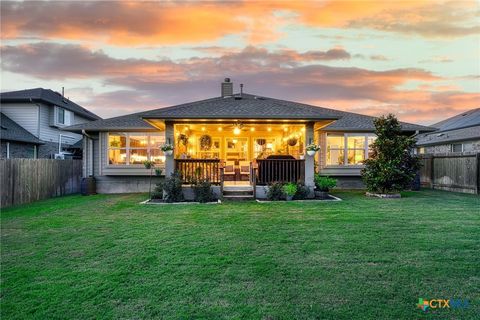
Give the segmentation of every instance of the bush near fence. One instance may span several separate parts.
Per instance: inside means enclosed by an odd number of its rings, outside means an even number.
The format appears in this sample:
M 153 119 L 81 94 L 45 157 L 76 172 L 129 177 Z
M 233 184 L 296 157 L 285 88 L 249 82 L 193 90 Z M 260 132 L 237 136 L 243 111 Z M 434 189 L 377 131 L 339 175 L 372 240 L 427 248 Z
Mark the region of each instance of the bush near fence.
M 420 170 L 420 181 L 422 186 L 428 188 L 459 192 L 467 193 L 480 194 L 480 153 L 449 153 L 445 154 L 425 154 L 420 156 L 422 167 Z
M 23 204 L 43 199 L 75 193 L 79 193 L 80 189 L 82 174 L 82 160 L 62 160 L 40 159 L 0 159 L 0 166 L 1 207 Z

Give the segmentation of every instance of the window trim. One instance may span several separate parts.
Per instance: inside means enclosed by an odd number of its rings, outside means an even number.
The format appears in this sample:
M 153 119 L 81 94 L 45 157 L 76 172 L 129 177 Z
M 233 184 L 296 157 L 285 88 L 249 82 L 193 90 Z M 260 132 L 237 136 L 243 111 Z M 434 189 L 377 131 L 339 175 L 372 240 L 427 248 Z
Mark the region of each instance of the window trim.
M 110 132 L 107 132 L 106 139 L 106 156 L 105 158 L 106 168 L 144 168 L 144 164 L 130 164 L 130 150 L 147 150 L 147 159 L 151 162 L 151 156 L 150 151 L 154 149 L 151 145 L 151 136 L 165 136 L 160 132 L 129 132 L 114 131 Z M 111 150 L 125 150 L 125 164 L 111 164 L 110 162 L 109 151 Z M 141 135 L 146 136 L 148 141 L 146 147 L 144 148 L 135 147 L 133 148 L 130 147 L 130 135 L 134 136 Z M 109 139 L 111 135 L 121 135 L 125 135 L 126 140 L 125 147 L 110 147 Z M 159 163 L 155 165 L 160 165 Z M 160 153 L 163 154 L 163 152 Z
M 334 168 L 362 168 L 365 164 L 348 164 L 348 150 L 363 150 L 360 148 L 348 148 L 348 137 L 357 136 L 364 136 L 364 147 L 363 149 L 365 161 L 369 157 L 368 152 L 369 151 L 368 140 L 369 137 L 377 137 L 374 133 L 347 132 L 342 133 L 330 132 L 326 132 L 325 145 L 326 149 L 325 154 L 325 167 Z M 344 155 L 343 154 L 344 160 L 344 164 L 327 164 L 328 156 L 328 135 L 339 137 L 343 136 L 344 140 L 343 151 Z M 343 149 L 338 148 L 334 148 L 334 150 L 341 150 Z
M 454 153 L 460 153 L 458 152 L 463 153 L 464 151 L 464 144 L 462 143 L 451 143 L 450 146 L 450 151 Z M 456 145 L 460 145 L 461 147 L 461 151 L 454 151 L 454 146 Z
M 62 125 L 66 125 L 65 122 L 65 118 L 66 120 L 65 114 L 66 110 L 64 108 L 58 107 L 56 109 L 56 117 L 55 119 L 57 124 Z M 64 120 L 60 121 L 60 114 L 62 110 L 63 112 L 63 119 Z

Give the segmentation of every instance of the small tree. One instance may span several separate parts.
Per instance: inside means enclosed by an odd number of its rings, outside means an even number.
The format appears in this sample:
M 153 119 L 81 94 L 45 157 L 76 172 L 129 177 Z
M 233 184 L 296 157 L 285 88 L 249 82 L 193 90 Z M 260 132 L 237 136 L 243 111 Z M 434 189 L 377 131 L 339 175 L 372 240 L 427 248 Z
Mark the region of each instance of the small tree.
M 374 121 L 377 138 L 371 147 L 372 149 L 372 155 L 364 162 L 365 167 L 362 171 L 362 178 L 369 192 L 385 193 L 398 192 L 404 190 L 410 186 L 420 166 L 418 158 L 412 154 L 412 150 L 415 144 L 415 140 L 411 137 L 406 136 L 401 134 L 401 125 L 394 115 L 390 114 L 387 116 L 382 116 Z
M 151 199 L 151 185 L 152 175 L 152 171 L 155 165 L 155 163 L 156 162 L 147 160 L 143 162 L 145 168 L 150 171 L 149 184 L 149 199 Z

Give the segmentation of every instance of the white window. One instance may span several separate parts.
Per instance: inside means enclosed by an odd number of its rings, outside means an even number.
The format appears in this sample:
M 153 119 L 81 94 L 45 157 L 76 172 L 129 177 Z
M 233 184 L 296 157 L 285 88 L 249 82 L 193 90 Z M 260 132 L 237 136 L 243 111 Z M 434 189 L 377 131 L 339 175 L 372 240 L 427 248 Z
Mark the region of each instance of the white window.
M 369 134 L 349 133 L 341 134 L 332 134 L 328 133 L 327 138 L 326 165 L 362 165 L 364 160 L 371 156 L 371 146 L 376 139 L 376 136 Z
M 72 125 L 73 123 L 73 119 L 74 115 L 73 112 L 67 110 L 63 108 L 56 106 L 55 108 L 54 125 L 67 126 Z
M 462 143 L 459 143 L 455 144 L 451 144 L 451 152 L 463 152 L 463 145 Z
M 108 133 L 108 165 L 132 165 L 143 166 L 143 162 L 147 160 L 153 161 L 157 164 L 164 164 L 165 157 L 160 148 L 165 142 L 165 135 L 158 133 L 130 133 L 120 132 L 116 133 Z
M 65 122 L 65 109 L 61 108 L 57 108 L 57 123 L 59 124 L 63 124 L 64 126 Z

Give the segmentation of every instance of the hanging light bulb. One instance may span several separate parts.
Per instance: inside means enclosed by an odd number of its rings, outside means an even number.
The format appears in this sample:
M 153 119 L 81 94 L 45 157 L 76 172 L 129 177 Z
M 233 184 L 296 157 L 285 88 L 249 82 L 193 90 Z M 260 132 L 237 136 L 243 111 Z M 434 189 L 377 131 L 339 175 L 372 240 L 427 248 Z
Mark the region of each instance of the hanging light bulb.
M 233 131 L 233 132 L 235 135 L 239 135 L 241 132 L 241 130 L 237 127 L 235 127 Z
M 250 129 L 251 132 L 254 132 L 255 130 L 254 126 L 253 128 L 252 126 Z

